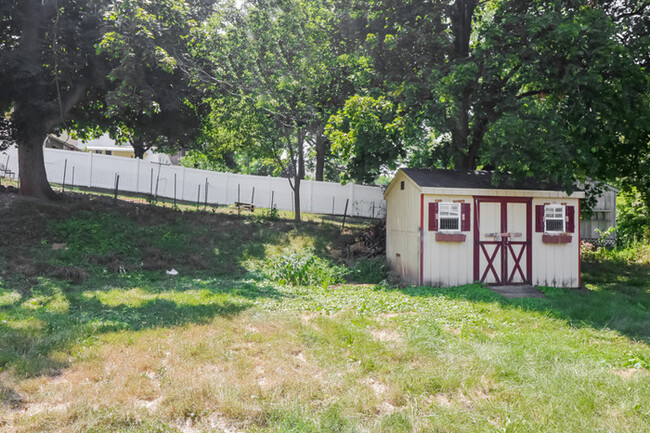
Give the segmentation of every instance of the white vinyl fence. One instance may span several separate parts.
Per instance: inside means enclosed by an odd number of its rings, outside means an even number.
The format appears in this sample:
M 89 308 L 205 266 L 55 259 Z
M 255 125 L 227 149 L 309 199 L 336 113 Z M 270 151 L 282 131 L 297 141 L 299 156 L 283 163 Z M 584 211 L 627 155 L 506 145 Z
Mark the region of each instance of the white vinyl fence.
M 121 157 L 45 148 L 44 153 L 48 180 L 53 183 L 77 186 L 114 190 L 119 175 L 118 191 L 154 195 L 158 197 L 182 201 L 206 203 L 210 205 L 229 205 L 237 202 L 250 203 L 263 208 L 275 207 L 281 210 L 294 210 L 293 192 L 286 178 L 280 178 L 215 172 Z M 343 215 L 348 200 L 347 215 L 374 218 L 385 218 L 386 204 L 383 198 L 383 188 L 352 184 L 343 185 L 336 183 L 304 180 L 300 186 L 301 211 L 324 214 Z M 18 170 L 17 149 L 13 147 L 4 152 L 0 152 L 0 169 L 8 163 L 7 168 L 17 176 Z

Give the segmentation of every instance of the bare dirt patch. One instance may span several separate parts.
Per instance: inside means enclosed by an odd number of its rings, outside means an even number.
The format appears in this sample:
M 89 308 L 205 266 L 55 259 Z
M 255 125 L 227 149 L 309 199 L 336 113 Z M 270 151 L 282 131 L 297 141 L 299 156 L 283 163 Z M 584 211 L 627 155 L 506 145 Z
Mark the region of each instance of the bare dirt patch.
M 612 371 L 618 376 L 627 379 L 633 378 L 634 376 L 638 374 L 642 374 L 642 370 L 637 368 L 624 368 L 616 370 Z
M 384 319 L 392 319 L 397 318 L 402 316 L 406 316 L 416 314 L 414 311 L 407 311 L 403 312 L 398 312 L 382 313 L 378 315 L 379 318 Z
M 395 331 L 390 329 L 375 329 L 370 331 L 374 338 L 382 342 L 386 342 L 402 344 L 404 341 L 401 335 Z
M 51 276 L 60 280 L 65 280 L 77 283 L 84 282 L 89 276 L 88 272 L 84 269 L 80 267 L 76 266 L 66 266 L 64 267 L 54 267 L 49 273 Z

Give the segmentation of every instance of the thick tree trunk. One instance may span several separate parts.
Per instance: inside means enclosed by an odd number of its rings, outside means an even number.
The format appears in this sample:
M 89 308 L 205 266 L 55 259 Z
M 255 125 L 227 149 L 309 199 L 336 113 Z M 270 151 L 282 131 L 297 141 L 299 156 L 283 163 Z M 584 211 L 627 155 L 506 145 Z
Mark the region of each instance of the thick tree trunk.
M 469 143 L 469 114 L 466 105 L 466 101 L 464 97 L 460 104 L 460 109 L 456 121 L 456 125 L 452 130 L 452 144 L 454 159 L 454 169 L 471 169 L 467 152 Z
M 471 103 L 472 83 L 467 83 L 459 96 L 459 108 L 458 115 L 451 130 L 452 134 L 452 149 L 455 169 L 474 169 L 476 164 L 476 153 L 479 149 L 471 149 L 470 138 Z M 466 62 L 469 57 L 473 15 L 478 4 L 478 0 L 457 0 L 452 11 L 452 23 L 454 38 L 454 59 L 459 63 Z
M 44 162 L 43 143 L 45 139 L 45 133 L 41 136 L 35 134 L 18 141 L 19 172 L 20 184 L 20 193 L 23 195 L 43 199 L 53 200 L 57 198 L 57 194 L 52 189 L 47 179 Z

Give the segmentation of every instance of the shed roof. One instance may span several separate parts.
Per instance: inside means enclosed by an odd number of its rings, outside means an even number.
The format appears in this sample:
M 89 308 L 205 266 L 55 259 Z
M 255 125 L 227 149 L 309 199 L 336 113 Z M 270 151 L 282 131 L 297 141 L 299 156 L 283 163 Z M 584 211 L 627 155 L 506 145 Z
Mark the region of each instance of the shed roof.
M 495 172 L 482 170 L 458 170 L 436 169 L 406 168 L 399 169 L 415 182 L 418 186 L 423 187 L 465 188 L 472 189 L 504 189 L 525 190 L 558 191 L 563 190 L 558 185 L 546 182 L 542 182 L 533 178 L 529 178 L 521 181 L 502 175 L 497 185 L 493 185 L 493 179 Z

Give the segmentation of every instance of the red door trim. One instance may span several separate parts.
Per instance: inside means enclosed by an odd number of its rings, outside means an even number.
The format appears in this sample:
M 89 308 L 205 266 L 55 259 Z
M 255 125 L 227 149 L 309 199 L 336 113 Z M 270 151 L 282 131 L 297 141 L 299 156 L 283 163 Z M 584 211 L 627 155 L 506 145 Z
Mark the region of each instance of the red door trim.
M 580 246 L 581 248 L 581 200 L 578 200 L 577 215 L 573 218 L 577 218 L 578 222 L 578 240 L 577 244 L 578 252 L 578 288 L 582 287 L 581 282 L 581 262 L 582 260 Z
M 527 256 L 527 280 L 529 284 L 532 284 L 533 279 L 532 276 L 533 256 L 532 251 L 533 246 L 532 237 L 533 234 L 532 229 L 533 222 L 532 203 L 532 197 L 527 201 L 526 216 L 527 224 L 526 228 L 527 237 L 526 237 L 528 244 L 526 248 L 527 250 L 526 254 Z
M 474 277 L 475 281 L 483 281 L 491 269 L 495 276 L 496 282 L 490 284 L 515 284 L 511 282 L 517 270 L 524 280 L 522 284 L 532 284 L 532 205 L 533 197 L 474 196 Z M 522 249 L 517 256 L 512 247 L 506 248 L 499 241 L 491 259 L 482 244 L 490 244 L 496 242 L 480 242 L 479 224 L 480 218 L 480 202 L 492 202 L 501 204 L 501 233 L 507 232 L 507 203 L 526 203 L 526 242 L 513 242 L 513 244 L 522 245 Z M 496 256 L 496 252 L 501 249 L 501 277 L 497 277 L 492 261 Z M 480 252 L 483 251 L 488 261 L 486 269 L 482 276 L 480 274 Z M 507 269 L 509 253 L 513 255 L 513 267 L 512 274 L 508 275 Z M 526 254 L 527 269 L 525 276 L 520 263 L 524 253 L 524 249 Z
M 423 252 L 424 246 L 424 194 L 421 194 L 421 207 L 420 211 L 421 215 L 420 230 L 420 270 L 419 274 L 420 286 L 424 286 L 423 277 L 424 257 L 423 259 L 424 250 Z
M 508 255 L 509 253 L 506 247 L 507 244 L 504 240 L 502 245 L 501 260 L 501 280 L 500 278 L 502 284 L 508 284 L 511 282 L 508 278 L 507 265 L 508 267 Z M 501 213 L 501 233 L 504 233 L 508 231 L 507 224 L 507 202 L 500 201 Z
M 479 264 L 480 260 L 479 241 L 479 224 L 478 226 L 480 211 L 479 201 L 478 197 L 474 197 L 474 220 L 473 224 L 474 228 L 474 278 L 473 278 L 475 282 L 479 282 L 481 279 L 479 274 L 480 272 L 480 268 Z

